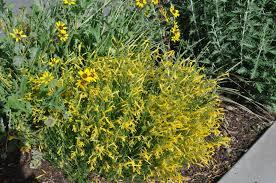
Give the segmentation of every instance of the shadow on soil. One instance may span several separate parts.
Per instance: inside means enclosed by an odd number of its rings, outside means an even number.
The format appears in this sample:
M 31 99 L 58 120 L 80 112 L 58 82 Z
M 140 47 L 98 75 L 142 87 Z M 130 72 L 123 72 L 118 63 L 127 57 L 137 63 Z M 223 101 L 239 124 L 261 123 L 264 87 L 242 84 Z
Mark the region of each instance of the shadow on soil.
M 10 141 L 7 145 L 7 140 L 6 138 L 2 138 L 0 142 L 0 155 L 3 156 L 4 154 L 4 157 L 0 157 L 0 183 L 33 183 L 37 182 L 34 175 L 29 172 L 24 171 L 22 159 L 24 159 L 20 151 L 19 146 L 19 141 L 15 140 Z

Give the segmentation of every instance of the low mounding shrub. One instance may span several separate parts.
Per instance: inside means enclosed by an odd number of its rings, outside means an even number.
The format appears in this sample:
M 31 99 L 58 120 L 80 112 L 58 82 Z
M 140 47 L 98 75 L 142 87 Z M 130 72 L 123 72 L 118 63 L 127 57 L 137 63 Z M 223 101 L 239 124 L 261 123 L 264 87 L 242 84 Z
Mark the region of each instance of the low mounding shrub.
M 11 116 L 12 125 L 25 140 L 27 144 L 38 146 L 46 154 L 46 158 L 65 171 L 68 176 L 76 182 L 87 182 L 91 173 L 95 173 L 109 180 L 117 181 L 121 180 L 130 181 L 173 180 L 177 181 L 181 180 L 180 170 L 184 163 L 188 165 L 195 163 L 207 164 L 216 148 L 226 143 L 227 139 L 220 134 L 219 128 L 223 112 L 219 107 L 220 101 L 216 92 L 217 86 L 217 80 L 208 79 L 198 71 L 190 60 L 172 60 L 173 52 L 169 52 L 159 55 L 157 51 L 150 51 L 146 49 L 138 53 L 128 51 L 102 57 L 95 55 L 86 55 L 87 59 L 71 54 L 70 60 L 62 60 L 53 66 L 53 59 L 39 61 L 40 69 L 22 68 L 22 77 L 19 91 L 20 95 L 10 96 L 9 101 L 19 96 L 20 105 L 10 105 L 13 111 L 18 111 L 17 107 L 30 108 L 30 110 L 21 110 L 20 114 Z M 162 60 L 158 65 L 154 64 L 156 59 Z
M 250 1 L 240 0 L 233 1 L 225 0 L 191 0 L 184 4 L 183 1 L 175 0 L 175 1 L 183 11 L 182 22 L 186 22 L 182 26 L 185 40 L 185 50 L 190 49 L 195 56 L 200 58 L 199 61 L 205 65 L 210 74 L 229 71 L 232 79 L 242 87 L 241 91 L 243 95 L 249 96 L 257 101 L 270 105 L 276 105 L 276 63 L 275 59 L 276 53 L 276 36 L 275 32 L 276 26 L 276 5 L 275 1 L 267 0 L 254 0 Z

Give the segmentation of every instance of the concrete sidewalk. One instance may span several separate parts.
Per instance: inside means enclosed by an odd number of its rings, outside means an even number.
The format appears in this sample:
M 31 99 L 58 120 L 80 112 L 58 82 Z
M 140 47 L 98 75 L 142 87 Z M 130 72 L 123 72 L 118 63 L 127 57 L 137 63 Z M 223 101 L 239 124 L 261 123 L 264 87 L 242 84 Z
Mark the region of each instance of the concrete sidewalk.
M 251 148 L 234 166 L 218 183 L 276 183 L 276 124 L 274 123 L 265 133 Z
M 21 7 L 29 7 L 31 3 L 32 0 L 5 0 L 3 1 L 7 3 L 11 3 L 15 4 L 15 11 L 19 11 L 17 10 Z

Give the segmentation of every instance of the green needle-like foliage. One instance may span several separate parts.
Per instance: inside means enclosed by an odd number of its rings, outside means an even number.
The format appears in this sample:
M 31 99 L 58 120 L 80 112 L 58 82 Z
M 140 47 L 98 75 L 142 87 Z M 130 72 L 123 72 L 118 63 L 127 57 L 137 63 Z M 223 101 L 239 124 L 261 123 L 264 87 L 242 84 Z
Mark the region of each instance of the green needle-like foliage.
M 184 35 L 186 40 L 184 44 L 185 50 L 190 49 L 195 56 L 200 58 L 200 62 L 205 65 L 210 74 L 218 74 L 222 72 L 230 72 L 231 78 L 241 86 L 240 90 L 243 95 L 249 96 L 259 102 L 270 105 L 276 104 L 276 63 L 275 59 L 276 55 L 276 36 L 275 32 L 276 28 L 276 0 L 238 0 L 234 1 L 226 0 L 190 0 L 183 4 L 183 1 L 176 1 L 183 9 L 183 22 L 185 22 L 183 27 Z

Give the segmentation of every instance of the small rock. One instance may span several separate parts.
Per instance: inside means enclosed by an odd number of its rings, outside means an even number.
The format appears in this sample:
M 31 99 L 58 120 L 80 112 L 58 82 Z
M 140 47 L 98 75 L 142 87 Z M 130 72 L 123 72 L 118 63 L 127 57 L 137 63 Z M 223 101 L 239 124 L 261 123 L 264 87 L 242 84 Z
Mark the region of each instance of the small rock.
M 233 111 L 235 109 L 231 106 L 227 106 L 224 108 L 230 111 Z

